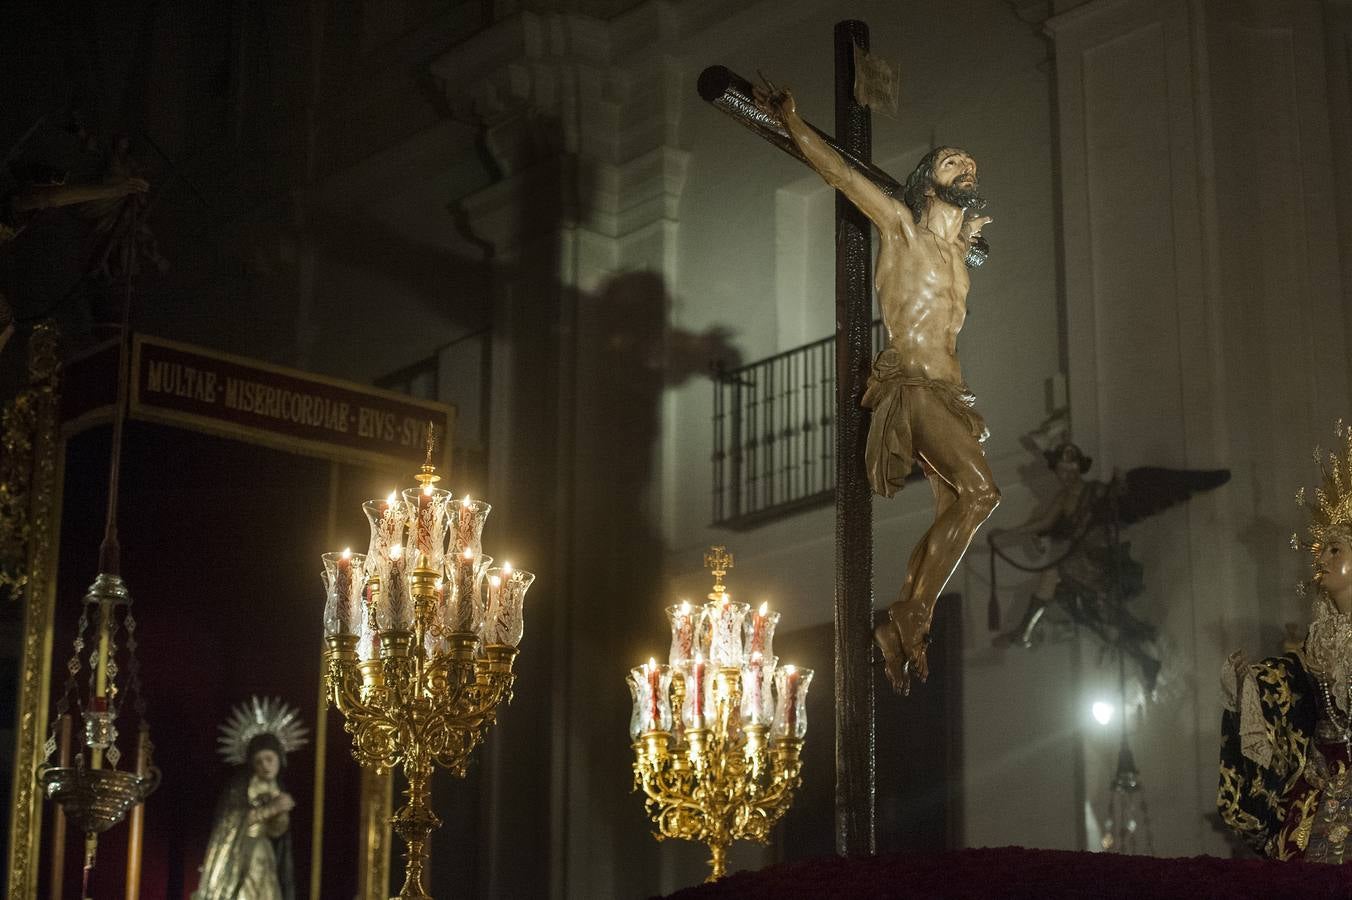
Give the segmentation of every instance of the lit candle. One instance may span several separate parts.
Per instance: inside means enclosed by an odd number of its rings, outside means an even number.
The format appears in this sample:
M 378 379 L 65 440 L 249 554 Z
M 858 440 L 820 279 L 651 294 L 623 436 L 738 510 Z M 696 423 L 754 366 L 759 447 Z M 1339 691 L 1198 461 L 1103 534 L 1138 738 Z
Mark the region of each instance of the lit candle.
M 469 548 L 474 542 L 474 526 L 473 501 L 468 494 L 462 499 L 460 513 L 458 517 L 456 541 L 457 546 Z
M 351 633 L 350 624 L 353 620 L 352 601 L 353 603 L 351 552 L 350 548 L 346 548 L 336 561 L 336 568 L 334 589 L 336 596 L 336 609 L 341 633 Z
M 786 732 L 789 737 L 794 736 L 796 731 L 796 722 L 798 701 L 797 697 L 799 676 L 796 667 L 788 664 L 784 669 L 786 675 L 785 682 L 785 689 L 786 697 L 784 703 L 786 722 Z
M 679 665 L 689 659 L 694 649 L 694 632 L 692 610 L 691 604 L 684 600 L 677 606 L 670 608 L 670 613 L 672 620 L 672 644 L 669 661 L 673 665 Z
M 710 621 L 709 630 L 708 658 L 711 665 L 716 668 L 732 667 L 741 668 L 746 660 L 743 650 L 743 630 L 746 624 L 746 616 L 749 611 L 747 604 L 732 601 L 728 594 L 722 594 L 719 600 L 706 605 L 705 614 Z
M 693 715 L 697 718 L 704 718 L 704 679 L 705 666 L 702 655 L 697 651 L 695 655 L 692 670 L 694 685 L 690 688 L 694 691 L 693 700 Z
M 382 594 L 388 617 L 390 630 L 402 631 L 407 630 L 412 626 L 411 617 L 407 615 L 407 595 L 406 580 L 404 575 L 405 563 L 402 544 L 394 544 L 389 551 L 389 565 L 387 583 L 382 585 Z
M 472 604 L 475 584 L 475 551 L 471 548 L 467 548 L 461 553 L 460 565 L 456 566 L 457 582 L 457 590 L 459 591 L 462 603 Z
M 648 720 L 645 724 L 645 730 L 656 730 L 660 728 L 661 721 L 660 706 L 660 671 L 653 657 L 646 665 L 646 672 L 648 688 Z
M 752 654 L 761 654 L 764 650 L 764 634 L 766 618 L 768 607 L 768 602 L 763 602 L 759 608 L 753 620 L 751 640 L 749 650 Z
M 752 652 L 748 667 L 748 677 L 750 683 L 746 685 L 748 699 L 746 713 L 746 718 L 753 723 L 760 722 L 763 712 L 763 658 L 761 652 Z
M 499 574 L 494 574 L 488 577 L 488 604 L 483 628 L 484 634 L 484 644 L 499 644 L 504 643 L 504 639 L 500 632 L 502 627 L 499 622 L 502 613 L 501 600 L 501 593 L 502 579 Z
M 415 546 L 418 553 L 422 557 L 421 564 L 426 564 L 426 558 L 430 558 L 433 552 L 432 541 L 432 523 L 434 512 L 431 500 L 434 488 L 430 483 L 424 485 L 418 495 L 416 515 L 416 523 Z

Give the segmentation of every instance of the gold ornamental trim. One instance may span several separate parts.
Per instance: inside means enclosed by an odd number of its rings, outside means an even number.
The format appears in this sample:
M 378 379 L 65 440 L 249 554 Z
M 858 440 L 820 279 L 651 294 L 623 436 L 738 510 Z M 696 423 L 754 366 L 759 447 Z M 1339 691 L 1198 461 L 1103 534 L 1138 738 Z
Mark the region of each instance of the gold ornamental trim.
M 50 326 L 38 325 L 31 340 L 28 383 L 7 406 L 0 432 L 4 463 L 0 468 L 0 572 L 0 587 L 8 587 L 25 604 L 21 667 L 18 681 L 14 780 L 11 793 L 7 899 L 24 900 L 37 896 L 43 803 L 36 770 L 43 760 L 51 685 L 55 586 L 67 440 L 88 428 L 112 420 L 112 406 L 97 403 L 63 422 L 57 374 L 56 333 Z M 133 417 L 341 463 L 386 468 L 422 455 L 422 431 L 409 453 L 294 437 L 178 409 L 157 408 L 136 378 L 129 408 Z M 157 338 L 134 336 L 134 372 L 140 375 L 145 353 L 162 348 L 258 373 L 261 382 L 269 375 L 302 380 L 317 391 L 333 390 L 329 396 L 358 395 L 384 411 L 406 410 L 424 428 L 430 419 L 442 436 L 454 433 L 455 407 Z M 361 787 L 362 897 L 386 898 L 390 871 L 392 776 L 369 776 L 364 769 Z M 66 362 L 67 370 L 106 349 L 103 345 Z M 448 469 L 452 458 L 451 441 L 444 440 L 442 458 Z M 323 755 L 326 741 L 317 739 L 316 752 Z M 315 832 L 321 833 L 322 817 L 316 815 Z
M 32 462 L 26 486 L 6 481 L 5 490 L 23 489 L 28 497 L 26 580 L 20 595 L 25 606 L 22 658 L 17 709 L 15 766 L 11 801 L 9 863 L 9 898 L 22 900 L 36 896 L 38 848 L 41 835 L 41 798 L 37 788 L 37 766 L 42 759 L 47 720 L 46 698 L 50 688 L 50 661 L 52 650 L 52 621 L 55 598 L 56 537 L 59 532 L 64 445 L 59 437 L 57 376 L 55 362 L 56 333 L 53 327 L 44 323 L 36 327 L 30 340 L 29 383 L 12 401 L 11 408 L 27 405 L 29 414 L 6 419 L 5 450 L 28 444 Z

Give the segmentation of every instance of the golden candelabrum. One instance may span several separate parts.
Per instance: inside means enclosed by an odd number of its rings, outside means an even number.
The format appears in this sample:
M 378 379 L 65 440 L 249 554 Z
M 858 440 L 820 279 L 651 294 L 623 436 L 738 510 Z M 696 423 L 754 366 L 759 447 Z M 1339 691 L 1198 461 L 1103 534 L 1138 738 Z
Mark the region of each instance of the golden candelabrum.
M 658 665 L 655 660 L 631 670 L 629 681 L 634 706 L 629 729 L 634 751 L 634 789 L 644 793 L 657 840 L 676 838 L 704 843 L 711 849 L 709 882 L 725 876 L 727 849 L 736 839 L 767 843 L 770 831 L 789 808 L 801 779 L 801 753 L 806 732 L 805 701 L 813 671 L 789 665 L 777 667 L 772 651 L 773 632 L 780 616 L 763 604 L 753 614 L 747 604 L 733 601 L 723 585 L 723 576 L 732 565 L 732 555 L 717 546 L 704 559 L 716 578 L 707 603 L 698 608 L 686 601 L 667 609 L 673 631 L 669 665 Z
M 441 823 L 430 805 L 430 780 L 437 766 L 464 777 L 469 756 L 495 720 L 498 705 L 511 700 L 512 668 L 522 634 L 522 602 L 534 576 L 506 565 L 490 569 L 491 558 L 481 554 L 480 536 L 489 505 L 466 497 L 457 500 L 436 487 L 429 446 L 428 462 L 417 477 L 421 487 L 363 504 L 373 531 L 367 555 L 324 553 L 326 588 L 326 681 L 331 701 L 342 712 L 358 763 L 382 772 L 401 766 L 408 782 L 407 804 L 392 817 L 393 828 L 407 844 L 406 878 L 399 897 L 427 898 L 424 873 L 427 838 Z

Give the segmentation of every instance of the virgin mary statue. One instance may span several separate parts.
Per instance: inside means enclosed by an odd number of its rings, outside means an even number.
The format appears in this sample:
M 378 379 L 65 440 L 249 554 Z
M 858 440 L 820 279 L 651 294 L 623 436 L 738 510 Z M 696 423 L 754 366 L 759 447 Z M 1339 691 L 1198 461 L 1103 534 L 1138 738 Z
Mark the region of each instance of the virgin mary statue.
M 195 900 L 296 900 L 289 814 L 295 805 L 280 776 L 286 764 L 286 754 L 305 744 L 306 729 L 298 722 L 298 711 L 277 699 L 252 697 L 249 702 L 235 707 L 229 720 L 221 726 L 220 753 L 235 768 L 218 803 Z

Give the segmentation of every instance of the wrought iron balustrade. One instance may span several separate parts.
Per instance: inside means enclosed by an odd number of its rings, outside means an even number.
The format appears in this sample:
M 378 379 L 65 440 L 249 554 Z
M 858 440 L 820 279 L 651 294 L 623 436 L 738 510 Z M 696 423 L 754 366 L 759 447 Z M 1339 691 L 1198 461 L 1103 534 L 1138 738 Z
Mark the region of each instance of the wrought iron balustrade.
M 831 503 L 835 489 L 834 432 L 836 377 L 835 336 L 831 336 L 735 369 L 716 371 L 714 378 L 713 446 L 713 525 L 741 531 L 795 511 Z M 887 338 L 881 320 L 873 321 L 873 346 L 876 354 Z

